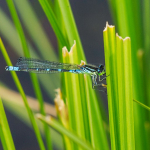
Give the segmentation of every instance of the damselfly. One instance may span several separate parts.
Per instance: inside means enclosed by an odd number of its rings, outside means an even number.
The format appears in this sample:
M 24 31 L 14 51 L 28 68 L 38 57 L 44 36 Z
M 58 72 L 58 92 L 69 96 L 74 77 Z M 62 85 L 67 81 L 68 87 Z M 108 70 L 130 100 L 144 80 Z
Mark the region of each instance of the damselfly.
M 102 77 L 105 73 L 105 70 L 104 65 L 99 65 L 97 68 L 97 66 L 85 64 L 85 65 L 70 64 L 64 63 L 55 62 L 38 60 L 39 59 L 28 58 L 20 57 L 17 61 L 16 65 L 14 66 L 6 66 L 6 71 L 23 71 L 27 72 L 42 73 L 54 73 L 65 72 L 69 72 L 79 74 L 89 74 L 92 78 L 92 86 L 94 89 L 94 86 L 98 86 L 96 79 L 97 79 L 97 76 L 99 76 L 99 81 L 101 81 L 100 78 L 101 75 Z

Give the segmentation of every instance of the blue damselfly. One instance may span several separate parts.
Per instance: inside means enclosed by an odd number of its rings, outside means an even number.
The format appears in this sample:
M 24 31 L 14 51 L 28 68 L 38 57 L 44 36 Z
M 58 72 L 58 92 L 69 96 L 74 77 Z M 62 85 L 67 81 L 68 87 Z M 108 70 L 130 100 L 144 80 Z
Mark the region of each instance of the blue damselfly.
M 17 61 L 16 65 L 14 66 L 6 66 L 6 71 L 21 71 L 37 73 L 56 73 L 65 72 L 69 72 L 77 74 L 89 74 L 92 78 L 92 86 L 94 89 L 94 86 L 98 86 L 96 79 L 97 79 L 97 76 L 99 76 L 99 81 L 101 81 L 100 76 L 106 75 L 105 74 L 105 70 L 104 65 L 99 65 L 98 67 L 93 65 L 87 64 L 82 65 L 72 64 L 62 63 L 58 62 L 44 61 L 32 58 L 28 58 L 20 57 Z

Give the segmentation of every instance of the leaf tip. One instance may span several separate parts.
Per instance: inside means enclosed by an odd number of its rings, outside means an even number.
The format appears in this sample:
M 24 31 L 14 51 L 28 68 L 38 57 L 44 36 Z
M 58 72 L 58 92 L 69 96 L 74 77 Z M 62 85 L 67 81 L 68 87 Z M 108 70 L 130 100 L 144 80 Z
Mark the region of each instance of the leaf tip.
M 130 40 L 130 37 L 125 37 L 123 40 L 123 41 Z
M 68 55 L 69 53 L 66 47 L 63 47 L 62 50 L 63 57 L 69 56 Z
M 110 25 L 108 24 L 108 20 L 106 23 L 106 26 L 103 31 L 105 31 L 109 28 L 114 28 L 116 26 Z

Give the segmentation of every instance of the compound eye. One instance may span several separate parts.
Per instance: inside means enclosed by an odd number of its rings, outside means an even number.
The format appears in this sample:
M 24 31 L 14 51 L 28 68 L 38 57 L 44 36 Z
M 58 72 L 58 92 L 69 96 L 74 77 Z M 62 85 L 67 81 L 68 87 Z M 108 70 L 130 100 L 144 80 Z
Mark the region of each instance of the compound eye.
M 104 70 L 104 66 L 103 65 L 99 65 L 99 71 L 102 72 Z

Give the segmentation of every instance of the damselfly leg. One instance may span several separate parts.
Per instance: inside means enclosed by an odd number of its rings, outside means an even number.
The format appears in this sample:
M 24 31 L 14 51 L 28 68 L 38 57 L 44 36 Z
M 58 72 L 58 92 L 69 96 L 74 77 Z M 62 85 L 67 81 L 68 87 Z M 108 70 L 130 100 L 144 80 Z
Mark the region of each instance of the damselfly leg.
M 102 90 L 100 90 L 94 87 L 100 87 L 107 88 L 107 85 L 103 83 L 97 83 L 96 79 L 97 81 L 97 75 L 93 75 L 91 76 L 92 78 L 92 87 L 94 90 L 98 90 L 103 92 L 106 93 L 106 91 Z M 107 79 L 105 78 L 109 76 L 109 75 L 105 77 L 104 76 L 101 80 L 101 76 L 99 76 L 99 82 L 101 82 Z M 104 75 L 105 75 L 105 74 L 104 73 Z

